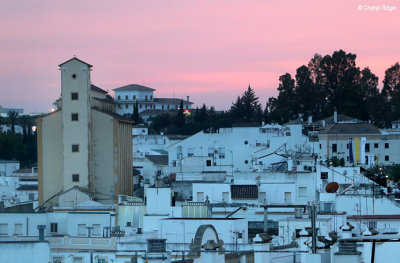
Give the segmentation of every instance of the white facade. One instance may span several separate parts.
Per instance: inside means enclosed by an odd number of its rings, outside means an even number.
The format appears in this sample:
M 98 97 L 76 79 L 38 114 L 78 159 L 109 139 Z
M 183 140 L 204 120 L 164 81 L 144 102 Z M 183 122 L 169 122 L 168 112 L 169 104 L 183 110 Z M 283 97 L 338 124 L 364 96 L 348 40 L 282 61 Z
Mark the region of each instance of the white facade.
M 136 84 L 131 84 L 125 86 L 114 89 L 115 93 L 116 112 L 121 115 L 128 114 L 132 114 L 136 103 L 138 104 L 138 109 L 139 113 L 140 113 L 146 110 L 155 110 L 166 111 L 175 109 L 175 110 L 179 109 L 180 104 L 183 99 L 184 109 L 191 109 L 192 102 L 189 101 L 189 96 L 185 101 L 184 99 L 168 98 L 154 98 L 154 93 L 155 89 Z
M 301 125 L 294 125 L 287 127 L 276 125 L 267 125 L 263 127 L 245 127 L 221 128 L 217 132 L 211 133 L 200 132 L 182 141 L 168 147 L 169 161 L 171 168 L 171 173 L 176 173 L 179 179 L 181 173 L 189 177 L 201 179 L 201 172 L 218 171 L 224 171 L 231 176 L 234 172 L 271 171 L 278 169 L 282 162 L 287 161 L 281 154 L 286 154 L 295 155 L 300 153 L 311 156 L 313 152 L 318 154 L 318 149 L 314 143 L 308 141 L 308 137 L 303 135 Z

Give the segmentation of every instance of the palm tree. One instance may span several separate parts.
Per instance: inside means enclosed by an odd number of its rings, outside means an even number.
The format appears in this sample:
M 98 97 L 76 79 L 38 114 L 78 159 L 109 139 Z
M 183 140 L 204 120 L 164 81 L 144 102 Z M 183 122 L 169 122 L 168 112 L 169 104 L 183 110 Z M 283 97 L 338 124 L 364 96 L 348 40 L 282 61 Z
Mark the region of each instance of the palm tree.
M 18 112 L 14 111 L 10 111 L 6 114 L 8 115 L 8 120 L 11 125 L 11 129 L 12 133 L 15 133 L 15 125 L 17 121 L 19 116 Z

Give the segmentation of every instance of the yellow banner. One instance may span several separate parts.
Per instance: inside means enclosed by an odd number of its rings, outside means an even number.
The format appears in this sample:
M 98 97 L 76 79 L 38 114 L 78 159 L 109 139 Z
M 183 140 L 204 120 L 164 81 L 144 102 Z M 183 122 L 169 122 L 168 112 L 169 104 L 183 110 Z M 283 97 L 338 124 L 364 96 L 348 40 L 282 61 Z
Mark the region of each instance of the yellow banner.
M 358 163 L 360 163 L 360 138 L 356 137 L 355 140 L 355 161 L 356 165 Z

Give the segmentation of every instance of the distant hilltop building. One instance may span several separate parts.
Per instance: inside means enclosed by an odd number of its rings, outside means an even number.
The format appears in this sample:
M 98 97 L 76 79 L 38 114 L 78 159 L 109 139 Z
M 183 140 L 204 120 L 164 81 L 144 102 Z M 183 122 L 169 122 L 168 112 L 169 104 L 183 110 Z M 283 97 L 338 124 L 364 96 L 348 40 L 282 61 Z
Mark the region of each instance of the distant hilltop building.
M 182 99 L 176 98 L 155 98 L 154 93 L 155 89 L 140 85 L 136 84 L 131 84 L 125 86 L 114 89 L 115 93 L 116 112 L 121 115 L 133 113 L 134 105 L 138 102 L 138 109 L 140 114 L 147 115 L 155 115 L 173 110 L 178 110 Z M 189 96 L 187 96 L 186 100 L 183 100 L 184 109 L 190 109 L 193 103 L 189 101 Z
M 57 102 L 57 109 L 51 113 L 37 119 L 39 201 L 39 205 L 73 204 L 77 202 L 91 199 L 103 203 L 113 203 L 117 201 L 119 195 L 132 195 L 133 190 L 132 177 L 132 122 L 114 113 L 114 100 L 102 89 L 92 84 L 90 76 L 91 65 L 74 57 L 59 65 L 61 72 L 61 97 Z

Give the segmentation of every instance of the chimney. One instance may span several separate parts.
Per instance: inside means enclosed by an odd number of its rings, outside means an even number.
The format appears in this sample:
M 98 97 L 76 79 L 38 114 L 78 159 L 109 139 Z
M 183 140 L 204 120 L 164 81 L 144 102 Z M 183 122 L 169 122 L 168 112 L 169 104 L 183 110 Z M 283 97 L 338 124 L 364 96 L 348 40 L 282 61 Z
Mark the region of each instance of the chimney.
M 335 106 L 334 109 L 334 123 L 337 123 L 338 122 L 337 115 L 337 110 Z
M 44 238 L 44 230 L 46 229 L 46 225 L 37 225 L 37 228 L 39 232 L 39 242 L 43 242 L 45 241 Z
M 189 96 L 187 96 L 187 102 L 191 102 L 189 100 Z

